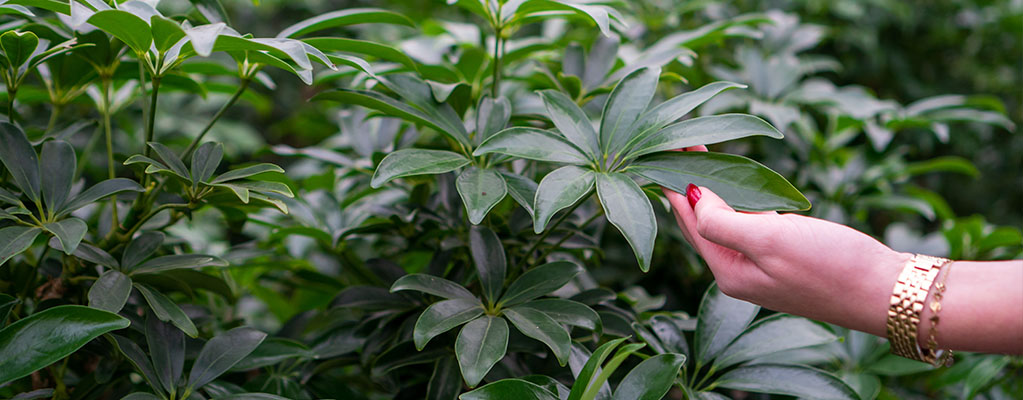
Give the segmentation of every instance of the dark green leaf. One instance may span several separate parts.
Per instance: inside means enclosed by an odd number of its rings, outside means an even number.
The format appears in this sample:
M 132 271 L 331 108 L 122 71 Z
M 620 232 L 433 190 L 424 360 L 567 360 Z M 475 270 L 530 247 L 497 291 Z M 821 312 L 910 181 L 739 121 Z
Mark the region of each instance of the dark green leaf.
M 658 131 L 687 114 L 697 107 L 722 91 L 734 88 L 745 88 L 745 85 L 728 82 L 714 82 L 700 88 L 672 98 L 648 110 L 630 127 L 631 136 L 625 148 L 630 149 L 635 145 L 644 141 L 646 137 Z
M 555 320 L 543 312 L 527 307 L 513 307 L 503 309 L 503 315 L 523 334 L 546 344 L 552 351 L 562 366 L 567 362 L 570 350 L 571 338 L 567 330 Z
M 207 182 L 213 175 L 223 158 L 223 145 L 219 143 L 207 142 L 197 148 L 192 156 L 191 165 L 191 170 L 193 185 L 193 189 L 197 188 L 200 182 Z
M 695 333 L 696 360 L 707 364 L 714 359 L 737 337 L 743 332 L 759 311 L 760 307 L 754 304 L 730 297 L 721 292 L 716 284 L 712 284 L 707 290 L 700 304 L 697 329 Z
M 642 142 L 633 147 L 628 154 L 629 158 L 637 157 L 647 154 L 699 145 L 708 145 L 741 138 L 760 135 L 779 139 L 784 136 L 769 123 L 758 117 L 745 114 L 725 114 L 690 119 L 670 125 L 650 135 Z
M 745 391 L 776 394 L 798 397 L 825 400 L 858 400 L 859 396 L 846 384 L 832 375 L 820 370 L 805 366 L 789 365 L 759 364 L 748 366 L 743 366 L 727 372 L 718 379 L 717 383 L 719 387 Z
M 40 174 L 37 154 L 21 129 L 7 122 L 0 122 L 0 160 L 7 169 L 13 178 L 15 183 L 22 191 L 27 196 L 35 203 L 40 203 Z
M 505 379 L 488 384 L 459 396 L 459 400 L 559 400 L 556 395 L 536 384 L 520 379 Z
M 227 266 L 228 262 L 216 256 L 197 254 L 182 254 L 180 255 L 171 255 L 158 257 L 150 260 L 140 265 L 131 271 L 132 274 L 139 274 L 160 272 L 170 270 L 187 268 L 191 269 L 209 266 L 216 266 L 220 267 Z
M 181 331 L 169 324 L 162 322 L 150 314 L 146 320 L 146 338 L 153 363 L 154 370 L 163 388 L 169 393 L 174 391 L 182 374 L 185 357 L 185 339 Z
M 462 386 L 460 374 L 458 368 L 457 360 L 453 357 L 445 357 L 438 360 L 434 366 L 432 375 L 428 385 L 426 400 L 455 400 L 461 392 Z
M 14 256 L 23 252 L 29 248 L 37 236 L 41 232 L 40 228 L 19 226 L 12 226 L 0 229 L 0 265 L 2 265 Z
M 654 241 L 657 231 L 657 225 L 652 206 L 640 187 L 629 177 L 622 173 L 602 174 L 596 176 L 596 186 L 599 199 L 604 208 L 607 219 L 623 234 L 634 251 L 637 260 L 642 271 L 648 271 L 653 252 Z
M 581 400 L 582 396 L 593 384 L 592 380 L 600 371 L 605 359 L 614 351 L 616 347 L 629 338 L 620 338 L 609 341 L 596 349 L 576 376 L 576 380 L 572 387 L 568 400 Z M 603 382 L 599 384 L 603 387 Z
M 578 274 L 582 272 L 582 268 L 572 262 L 566 261 L 557 261 L 544 264 L 529 270 L 524 273 L 509 286 L 507 291 L 498 303 L 501 306 L 512 306 L 526 302 L 547 294 L 562 287 Z
M 651 318 L 649 325 L 653 334 L 654 334 L 667 352 L 683 354 L 688 357 L 690 353 L 687 341 L 683 333 L 682 326 L 676 322 L 675 318 L 661 315 L 658 315 Z
M 121 267 L 123 271 L 132 271 L 137 266 L 156 252 L 165 239 L 165 234 L 158 231 L 148 231 L 139 235 L 130 241 L 122 254 Z
M 0 293 L 0 327 L 4 326 L 8 316 L 11 309 L 20 302 L 18 299 L 7 294 Z
M 120 265 L 109 253 L 85 242 L 79 244 L 75 251 L 74 256 L 86 261 L 96 264 L 112 268 L 119 269 Z M 51 238 L 50 245 L 53 249 L 59 247 L 59 241 L 55 238 Z
M 238 327 L 216 336 L 208 341 L 201 350 L 194 363 L 188 378 L 188 387 L 192 389 L 198 389 L 218 377 L 255 350 L 265 338 L 267 334 L 248 327 Z
M 265 163 L 258 164 L 233 170 L 229 171 L 214 178 L 210 183 L 216 184 L 249 177 L 259 174 L 271 172 L 282 173 L 286 172 L 282 168 L 274 164 Z
M 507 324 L 503 318 L 484 315 L 463 326 L 456 340 L 455 351 L 463 378 L 470 388 L 474 387 L 483 379 L 493 366 L 504 357 L 507 349 L 509 331 Z
M 541 311 L 560 323 L 581 327 L 590 330 L 596 330 L 600 322 L 598 314 L 592 309 L 584 304 L 575 301 L 562 299 L 540 299 L 527 302 L 516 306 L 517 309 L 528 308 Z
M 389 291 L 394 292 L 404 290 L 413 290 L 422 292 L 448 299 L 454 299 L 458 298 L 467 299 L 476 299 L 475 295 L 461 285 L 446 279 L 430 275 L 417 273 L 404 276 L 395 281 Z
M 667 188 L 680 193 L 684 193 L 688 184 L 708 187 L 735 209 L 746 211 L 784 210 L 807 210 L 810 206 L 809 201 L 782 176 L 766 167 L 748 158 L 728 154 L 705 152 L 667 152 L 641 158 L 628 167 L 628 170 Z
M 127 327 L 129 321 L 113 313 L 83 306 L 65 305 L 47 309 L 19 320 L 0 330 L 0 383 L 5 383 L 26 376 L 71 354 L 93 339 L 105 333 Z
M 660 73 L 660 68 L 641 68 L 624 77 L 616 86 L 609 96 L 603 110 L 600 131 L 601 151 L 607 155 L 616 156 L 630 138 L 630 129 L 635 122 L 646 109 L 655 93 Z
M 596 160 L 599 153 L 598 134 L 594 129 L 592 123 L 583 111 L 568 97 L 564 93 L 552 90 L 545 90 L 540 93 L 548 112 L 549 116 L 559 131 L 567 140 L 586 153 L 591 160 Z
M 413 337 L 417 350 L 422 350 L 431 339 L 449 330 L 473 320 L 484 313 L 483 305 L 476 299 L 460 299 L 443 300 L 433 304 L 420 315 L 415 325 Z
M 41 156 L 41 193 L 48 210 L 52 213 L 59 211 L 69 196 L 77 164 L 74 148 L 68 143 L 64 141 L 48 141 L 43 144 Z
M 456 188 L 465 206 L 469 221 L 473 224 L 479 224 L 492 208 L 498 204 L 507 194 L 507 189 L 505 181 L 495 169 L 481 169 L 474 167 L 469 167 L 460 174 L 456 181 Z
M 755 323 L 719 354 L 714 363 L 719 369 L 770 354 L 793 349 L 815 346 L 835 341 L 837 337 L 825 328 L 813 322 L 803 318 L 784 314 L 776 314 Z
M 474 151 L 473 155 L 480 156 L 490 153 L 496 153 L 534 160 L 553 162 L 559 162 L 582 165 L 591 163 L 585 154 L 561 136 L 552 132 L 534 128 L 518 127 L 513 127 L 497 133 L 486 140 Z
M 413 149 L 404 149 L 390 153 L 381 161 L 373 175 L 371 186 L 377 188 L 389 181 L 394 179 L 408 176 L 428 174 L 438 174 L 452 171 L 470 163 L 470 160 L 457 153 L 439 150 Z
M 469 234 L 469 242 L 471 255 L 486 298 L 491 303 L 496 302 L 502 291 L 506 274 L 507 260 L 502 243 L 495 233 L 487 227 L 476 225 L 471 228 Z
M 170 322 L 176 326 L 191 337 L 197 337 L 198 333 L 194 324 L 191 320 L 175 302 L 165 295 L 146 285 L 136 283 L 135 286 L 143 296 L 156 316 L 162 321 Z
M 500 97 L 496 100 L 486 95 L 480 102 L 477 108 L 475 143 L 483 142 L 506 127 L 510 119 L 512 112 L 512 106 L 506 97 Z
M 318 93 L 312 100 L 332 100 L 347 104 L 356 104 L 419 124 L 425 125 L 449 136 L 466 147 L 470 146 L 469 140 L 460 123 L 457 127 L 435 115 L 431 115 L 378 92 L 359 90 L 339 89 L 334 91 Z
M 162 144 L 157 142 L 149 142 L 148 144 L 159 157 L 167 167 L 171 169 L 174 173 L 187 179 L 191 179 L 191 175 L 184 164 L 174 151 Z
M 553 215 L 559 211 L 569 207 L 585 198 L 593 190 L 596 175 L 593 171 L 575 166 L 564 166 L 546 175 L 539 184 L 534 199 L 534 232 L 538 234 L 543 232 Z
M 134 181 L 124 178 L 115 178 L 102 181 L 79 194 L 70 200 L 57 216 L 64 216 L 80 208 L 109 196 L 128 191 L 139 192 L 145 191 L 140 185 Z
M 615 390 L 613 400 L 659 400 L 669 391 L 686 359 L 685 355 L 668 353 L 656 355 L 643 361 L 629 372 Z
M 534 213 L 533 205 L 538 186 L 533 180 L 524 176 L 508 172 L 501 171 L 507 187 L 508 193 L 515 201 L 525 209 L 531 217 Z
M 372 376 L 381 376 L 389 373 L 395 369 L 412 365 L 427 364 L 433 364 L 439 359 L 450 356 L 451 352 L 449 348 L 435 348 L 422 351 L 417 351 L 411 341 L 405 341 L 393 346 L 382 353 L 374 359 L 371 372 Z
M 115 343 L 118 348 L 141 375 L 152 389 L 159 393 L 160 389 L 159 379 L 149 358 L 143 350 L 134 342 L 120 335 L 112 334 Z
M 338 294 L 331 304 L 332 307 L 339 307 L 372 310 L 405 309 L 415 306 L 405 298 L 399 295 L 388 292 L 388 290 L 384 288 L 372 286 L 350 286 Z
M 318 38 L 303 39 L 304 42 L 322 51 L 329 52 L 341 52 L 354 53 L 366 56 L 372 56 L 387 61 L 395 62 L 401 64 L 407 68 L 415 71 L 419 66 L 410 57 L 400 50 L 391 46 L 374 42 L 349 38 L 335 37 L 322 37 Z M 361 70 L 365 69 L 372 76 L 372 69 L 359 65 L 351 65 L 351 62 L 345 62 L 345 64 Z M 342 57 L 333 61 L 339 63 L 345 59 Z
M 303 358 L 309 358 L 318 355 L 301 343 L 293 340 L 282 338 L 269 338 L 261 343 L 258 347 L 247 356 L 232 367 L 231 370 L 236 371 L 245 371 L 275 365 L 287 360 Z
M 367 23 L 382 23 L 402 25 L 413 27 L 414 23 L 408 18 L 401 14 L 381 9 L 369 8 L 352 8 L 327 13 L 299 22 L 284 29 L 276 36 L 280 38 L 296 38 L 317 31 L 330 28 Z
M 87 231 L 87 224 L 81 219 L 72 217 L 58 221 L 44 224 L 44 228 L 55 235 L 58 239 L 62 250 L 65 254 L 70 255 L 74 252 L 83 238 Z
M 104 310 L 115 313 L 119 312 L 126 303 L 130 294 L 132 285 L 131 279 L 120 272 L 115 270 L 106 270 L 95 282 L 90 288 L 88 295 L 89 306 L 95 308 Z

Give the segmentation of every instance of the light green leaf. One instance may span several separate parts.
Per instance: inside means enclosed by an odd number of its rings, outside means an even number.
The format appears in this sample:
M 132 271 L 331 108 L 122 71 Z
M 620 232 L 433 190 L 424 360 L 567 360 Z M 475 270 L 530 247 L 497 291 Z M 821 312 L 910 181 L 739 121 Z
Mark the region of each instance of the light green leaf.
M 517 309 L 530 308 L 544 313 L 560 323 L 584 328 L 590 330 L 596 330 L 600 322 L 599 315 L 592 309 L 584 304 L 575 301 L 563 299 L 540 299 L 527 302 L 516 306 Z
M 456 340 L 455 347 L 455 352 L 464 381 L 471 388 L 476 386 L 486 375 L 494 365 L 504 357 L 507 349 L 509 331 L 507 324 L 503 318 L 484 315 L 463 326 Z
M 779 174 L 756 162 L 744 157 L 728 154 L 705 152 L 669 152 L 638 158 L 627 170 L 679 193 L 685 193 L 688 183 L 708 187 L 735 209 L 745 211 L 786 210 L 804 210 L 810 208 L 810 203 L 804 196 Z
M 473 320 L 482 315 L 485 311 L 482 304 L 476 298 L 470 299 L 459 298 L 437 302 L 428 307 L 419 317 L 416 322 L 413 333 L 413 337 L 417 350 L 422 350 L 431 339 L 449 330 Z
M 558 134 L 552 132 L 534 128 L 514 127 L 502 131 L 495 134 L 482 143 L 474 152 L 473 156 L 480 156 L 491 153 L 503 154 L 526 159 L 551 162 L 559 162 L 580 165 L 590 164 L 591 162 L 584 153 Z
M 90 16 L 86 22 L 112 35 L 126 44 L 137 54 L 144 54 L 148 52 L 153 39 L 150 26 L 146 21 L 135 15 L 126 11 L 111 9 L 96 12 Z
M 613 400 L 658 400 L 665 396 L 677 377 L 680 370 L 686 359 L 685 355 L 668 353 L 656 355 L 643 361 L 628 373 L 616 389 L 613 396 Z
M 524 273 L 509 286 L 506 292 L 498 303 L 499 306 L 509 307 L 529 301 L 552 292 L 562 287 L 583 271 L 581 267 L 572 262 L 566 261 L 557 261 L 544 264 L 529 270 Z
M 404 290 L 413 290 L 448 299 L 477 299 L 468 289 L 456 283 L 446 279 L 430 275 L 418 273 L 403 276 L 395 281 L 389 291 L 394 292 Z
M 514 307 L 503 309 L 503 315 L 521 332 L 525 335 L 542 342 L 550 348 L 558 360 L 562 367 L 567 363 L 570 350 L 571 338 L 567 330 L 555 320 L 543 312 L 527 307 Z
M 538 234 L 544 231 L 547 225 L 555 213 L 569 207 L 585 198 L 593 189 L 596 175 L 593 171 L 575 166 L 564 166 L 546 175 L 541 181 L 537 188 L 534 200 L 534 232 Z
M 14 256 L 23 252 L 29 248 L 37 236 L 41 231 L 41 229 L 33 227 L 15 226 L 11 226 L 0 229 L 0 265 L 2 265 Z
M 217 378 L 256 349 L 265 338 L 267 334 L 248 327 L 237 327 L 210 339 L 203 347 L 196 359 L 189 375 L 187 388 L 198 389 Z
M 440 150 L 414 149 L 404 149 L 390 153 L 382 160 L 375 170 L 371 183 L 372 188 L 378 188 L 390 180 L 408 176 L 428 174 L 438 174 L 452 171 L 469 164 L 470 160 L 457 153 Z
M 594 386 L 593 378 L 601 372 L 601 367 L 608 356 L 610 356 L 617 346 L 629 338 L 621 338 L 612 340 L 602 345 L 595 350 L 579 372 L 576 377 L 575 383 L 573 385 L 568 400 L 580 400 L 585 392 L 592 386 Z M 597 385 L 603 386 L 603 381 Z
M 507 266 L 507 261 L 503 246 L 497 235 L 488 227 L 476 225 L 470 228 L 469 235 L 469 243 L 471 256 L 476 267 L 477 274 L 483 288 L 484 294 L 490 304 L 497 301 L 503 289 Z
M 61 246 L 61 250 L 68 255 L 73 254 L 86 233 L 88 228 L 86 222 L 80 219 L 74 217 L 44 224 L 44 228 L 55 235 L 58 239 Z
M 754 304 L 730 297 L 721 292 L 716 283 L 708 288 L 700 304 L 697 329 L 695 333 L 696 360 L 707 364 L 714 359 L 737 337 L 743 332 L 759 311 L 760 307 Z
M 538 385 L 521 379 L 502 379 L 502 380 L 488 384 L 459 396 L 459 400 L 558 400 L 557 396 L 549 391 Z
M 325 13 L 302 21 L 285 28 L 276 36 L 280 38 L 293 38 L 303 36 L 313 32 L 336 27 L 368 23 L 385 23 L 415 27 L 414 23 L 404 15 L 383 9 L 371 8 L 353 8 Z
M 118 314 L 126 303 L 129 297 L 132 285 L 131 279 L 120 272 L 115 270 L 107 270 L 96 280 L 90 288 L 88 294 L 88 303 L 90 307 L 104 310 Z
M 660 73 L 660 67 L 642 68 L 627 75 L 617 84 L 608 97 L 603 110 L 600 131 L 600 142 L 602 153 L 615 158 L 630 138 L 630 128 L 647 108 L 656 91 Z
M 34 32 L 21 32 L 9 30 L 0 35 L 0 46 L 9 64 L 13 70 L 17 70 L 31 58 L 39 43 L 39 39 Z
M 186 36 L 186 34 L 180 23 L 168 18 L 158 15 L 154 15 L 150 17 L 151 31 L 156 49 L 160 52 L 166 52 Z
M 25 134 L 20 128 L 7 122 L 0 122 L 0 160 L 14 179 L 14 183 L 35 203 L 40 203 L 40 176 L 38 156 Z
M 48 210 L 52 213 L 59 211 L 69 196 L 77 164 L 74 148 L 66 141 L 46 141 L 42 147 L 40 168 L 41 172 L 41 193 Z
M 540 91 L 541 98 L 544 102 L 550 118 L 559 131 L 567 140 L 586 153 L 591 160 L 598 160 L 597 156 L 600 152 L 598 144 L 598 135 L 586 114 L 569 98 L 562 92 L 551 90 Z
M 749 366 L 743 366 L 727 372 L 718 379 L 717 383 L 719 387 L 752 392 L 767 393 L 824 400 L 858 400 L 859 396 L 846 384 L 832 375 L 808 366 L 764 364 L 758 364 Z
M 469 167 L 460 174 L 456 181 L 456 187 L 465 207 L 469 221 L 473 224 L 479 224 L 492 208 L 498 204 L 507 194 L 507 189 L 505 181 L 495 169 L 481 169 L 474 167 Z
M 645 272 L 649 269 L 653 251 L 654 241 L 657 231 L 657 225 L 652 206 L 640 187 L 630 178 L 620 173 L 607 174 L 602 172 L 596 176 L 596 186 L 599 199 L 604 208 L 607 218 L 625 237 L 634 251 L 641 270 Z
M 53 363 L 73 353 L 93 339 L 105 333 L 129 326 L 128 320 L 107 311 L 76 305 L 65 305 L 47 309 L 19 320 L 0 330 L 0 385 L 28 375 Z
M 720 371 L 726 367 L 782 351 L 819 345 L 836 341 L 838 338 L 828 330 L 821 326 L 804 318 L 783 314 L 776 314 L 753 324 L 718 355 L 714 363 Z
M 198 332 L 193 322 L 175 302 L 163 294 L 148 286 L 140 283 L 135 283 L 134 286 L 141 293 L 152 310 L 161 321 L 170 322 L 176 326 L 192 338 L 197 337 Z
M 782 133 L 761 118 L 745 114 L 725 114 L 689 119 L 666 127 L 650 135 L 646 139 L 631 150 L 627 157 L 633 158 L 652 153 L 699 145 L 707 145 L 752 136 L 766 136 L 778 139 L 783 137 Z

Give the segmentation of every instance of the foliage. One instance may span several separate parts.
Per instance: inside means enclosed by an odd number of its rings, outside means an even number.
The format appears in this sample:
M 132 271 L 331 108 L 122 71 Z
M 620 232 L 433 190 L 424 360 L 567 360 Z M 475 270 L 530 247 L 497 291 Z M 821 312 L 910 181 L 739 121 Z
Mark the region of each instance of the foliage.
M 938 370 L 889 355 L 885 339 L 778 313 L 722 295 L 667 213 L 658 186 L 681 192 L 689 182 L 710 187 L 736 209 L 799 211 L 854 226 L 901 250 L 972 259 L 1015 259 L 1023 253 L 1020 229 L 1018 188 L 1009 184 L 1009 194 L 988 203 L 959 194 L 958 184 L 992 179 L 992 172 L 1018 165 L 1019 96 L 998 72 L 964 76 L 971 68 L 1014 70 L 1016 60 L 985 52 L 957 58 L 950 73 L 963 87 L 906 71 L 931 71 L 939 63 L 888 42 L 866 40 L 902 23 L 942 32 L 950 44 L 1005 36 L 1023 11 L 1017 6 L 966 2 L 963 18 L 1002 21 L 997 29 L 972 22 L 964 33 L 910 13 L 899 2 L 707 2 L 568 0 L 447 1 L 341 2 L 263 0 L 259 2 L 182 1 L 0 0 L 0 55 L 7 105 L 0 135 L 0 397 L 72 399 L 314 399 L 715 399 L 753 395 L 765 398 L 1011 398 L 1020 396 L 1019 358 L 965 353 L 952 368 Z M 879 81 L 885 58 L 901 65 L 898 73 Z M 695 145 L 711 145 L 712 153 L 672 152 Z M 1007 37 L 1002 47 L 1019 49 L 1019 37 Z M 860 64 L 860 53 L 880 55 Z

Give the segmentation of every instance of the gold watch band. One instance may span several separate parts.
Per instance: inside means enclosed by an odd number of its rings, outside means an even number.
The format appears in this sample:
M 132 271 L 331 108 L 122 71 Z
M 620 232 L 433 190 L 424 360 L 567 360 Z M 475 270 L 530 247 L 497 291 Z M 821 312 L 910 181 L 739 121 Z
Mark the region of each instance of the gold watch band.
M 950 260 L 943 258 L 916 254 L 906 264 L 894 286 L 890 301 L 886 329 L 892 353 L 907 358 L 939 365 L 947 359 L 949 353 L 945 351 L 934 351 L 920 347 L 918 340 L 918 328 L 921 321 L 921 315 L 931 286 L 943 267 L 949 264 Z

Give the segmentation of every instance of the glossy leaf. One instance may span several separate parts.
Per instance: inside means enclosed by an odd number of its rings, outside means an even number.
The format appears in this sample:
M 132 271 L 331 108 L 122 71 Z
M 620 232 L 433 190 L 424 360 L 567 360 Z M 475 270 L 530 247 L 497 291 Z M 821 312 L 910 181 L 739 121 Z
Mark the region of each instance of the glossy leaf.
M 160 245 L 165 241 L 165 234 L 158 231 L 148 231 L 139 235 L 130 241 L 122 254 L 121 265 L 122 270 L 127 271 L 131 271 L 158 250 Z
M 593 189 L 596 175 L 593 171 L 574 166 L 566 166 L 555 170 L 545 176 L 541 181 L 537 188 L 534 200 L 534 232 L 538 234 L 544 231 L 554 214 L 561 210 L 569 207 L 580 201 L 590 194 Z
M 530 308 L 544 313 L 560 323 L 579 327 L 590 330 L 596 330 L 600 322 L 599 315 L 592 309 L 584 304 L 575 301 L 563 299 L 539 299 L 520 304 L 515 308 Z
M 302 21 L 285 28 L 276 36 L 280 38 L 293 38 L 303 36 L 313 32 L 336 27 L 367 23 L 383 23 L 401 25 L 413 27 L 414 23 L 404 15 L 387 10 L 372 8 L 352 8 L 325 13 Z
M 616 389 L 613 396 L 613 400 L 659 400 L 669 391 L 686 359 L 685 355 L 668 353 L 656 355 L 643 361 L 631 370 L 622 380 Z
M 74 149 L 70 144 L 64 141 L 46 141 L 42 147 L 40 167 L 41 171 L 41 194 L 47 209 L 51 212 L 59 211 L 66 201 L 70 193 L 75 172 L 77 165 L 77 161 Z
M 188 387 L 194 389 L 200 388 L 218 377 L 255 350 L 265 338 L 267 334 L 248 327 L 237 327 L 214 337 L 205 344 L 193 364 L 188 380 Z
M 606 217 L 625 237 L 632 248 L 642 271 L 648 271 L 653 253 L 654 240 L 657 232 L 657 225 L 652 206 L 640 187 L 630 178 L 620 173 L 607 174 L 601 173 L 596 176 L 596 186 L 599 199 L 604 208 Z
M 508 172 L 501 171 L 501 174 L 505 181 L 509 195 L 520 205 L 525 209 L 531 217 L 534 213 L 533 205 L 538 186 L 533 180 L 524 176 Z
M 76 305 L 65 305 L 47 309 L 19 320 L 0 330 L 0 383 L 5 383 L 26 376 L 55 362 L 73 353 L 93 339 L 105 333 L 129 326 L 128 320 L 107 311 Z
M 511 117 L 512 107 L 510 103 L 506 97 L 500 97 L 496 100 L 486 95 L 480 102 L 477 108 L 475 142 L 479 143 L 487 139 L 494 134 L 504 129 L 507 125 Z
M 96 280 L 90 288 L 88 294 L 88 305 L 91 307 L 104 310 L 115 313 L 119 313 L 126 303 L 130 295 L 132 284 L 131 279 L 120 272 L 115 270 L 107 270 Z
M 476 319 L 484 313 L 483 305 L 476 299 L 452 299 L 438 302 L 433 304 L 422 313 L 416 322 L 414 330 L 413 337 L 417 350 L 422 350 L 431 339 L 449 330 Z
M 70 200 L 64 208 L 57 216 L 64 216 L 80 208 L 109 196 L 128 191 L 137 192 L 142 192 L 143 188 L 137 182 L 124 178 L 115 178 L 102 181 L 87 189 Z
M 486 298 L 491 303 L 496 302 L 503 289 L 507 266 L 507 261 L 503 246 L 500 240 L 492 230 L 486 227 L 477 225 L 472 227 L 469 232 L 469 243 L 471 255 Z
M 624 146 L 630 138 L 630 128 L 647 108 L 656 90 L 661 68 L 641 68 L 627 75 L 617 84 L 608 97 L 603 110 L 600 131 L 600 143 L 603 154 L 616 155 Z
M 158 257 L 145 262 L 131 271 L 132 274 L 138 274 L 153 273 L 177 269 L 192 269 L 210 266 L 216 266 L 220 267 L 227 266 L 228 262 L 218 257 L 208 255 L 196 254 L 182 254 L 178 255 L 171 255 Z
M 428 174 L 438 174 L 452 171 L 469 164 L 470 160 L 459 154 L 450 151 L 419 149 L 404 149 L 390 153 L 383 159 L 375 170 L 371 184 L 373 188 L 378 188 L 390 180 L 408 176 Z
M 40 200 L 40 176 L 38 156 L 21 129 L 7 122 L 0 122 L 0 160 L 9 172 L 15 183 L 29 199 L 38 204 Z
M 474 167 L 469 167 L 460 174 L 456 181 L 456 187 L 465 207 L 469 221 L 473 224 L 479 224 L 492 208 L 498 204 L 507 194 L 507 189 L 505 181 L 495 169 L 481 169 Z
M 154 370 L 161 385 L 168 393 L 173 392 L 182 374 L 185 357 L 185 338 L 181 331 L 169 324 L 165 323 L 150 315 L 146 320 L 145 332 L 149 350 L 153 363 Z
M 628 167 L 628 171 L 641 176 L 676 192 L 685 193 L 686 187 L 690 183 L 700 186 L 708 187 L 735 209 L 747 211 L 784 210 L 807 210 L 810 206 L 809 201 L 782 176 L 757 162 L 744 157 L 721 153 L 699 152 L 669 152 L 642 157 Z
M 607 358 L 615 349 L 620 344 L 629 338 L 618 338 L 610 341 L 602 345 L 595 350 L 576 376 L 576 380 L 572 387 L 568 400 L 580 400 L 585 392 L 593 385 L 593 377 L 600 373 L 602 365 Z M 603 387 L 603 382 L 599 384 Z
M 568 331 L 555 320 L 543 312 L 528 307 L 514 307 L 503 309 L 503 315 L 521 332 L 525 335 L 542 342 L 550 348 L 558 360 L 559 364 L 563 366 L 567 363 L 570 350 L 571 340 Z
M 546 107 L 549 116 L 561 135 L 588 155 L 590 160 L 596 160 L 599 153 L 598 135 L 586 114 L 569 98 L 562 92 L 546 90 L 540 93 Z
M 672 98 L 646 111 L 629 129 L 632 134 L 625 148 L 630 149 L 637 144 L 643 142 L 647 137 L 689 113 L 697 107 L 721 92 L 733 88 L 745 88 L 745 85 L 729 82 L 714 82 L 697 89 Z
M 70 255 L 75 251 L 87 232 L 87 224 L 82 220 L 78 218 L 69 218 L 58 221 L 44 224 L 44 228 L 48 231 L 52 233 L 58 238 L 61 249 L 65 254 Z
M 471 293 L 468 289 L 456 283 L 446 279 L 430 275 L 417 273 L 406 275 L 396 280 L 392 285 L 390 289 L 391 292 L 406 290 L 413 290 L 418 291 L 447 299 L 476 299 L 475 295 Z
M 10 258 L 27 250 L 41 231 L 38 227 L 11 226 L 10 227 L 0 228 L 0 265 L 6 263 Z
M 746 331 L 720 353 L 714 362 L 719 369 L 763 356 L 782 351 L 820 345 L 836 341 L 837 337 L 825 328 L 809 320 L 791 315 L 779 314 L 758 321 L 751 326 Z
M 714 359 L 736 338 L 743 332 L 759 311 L 760 307 L 754 304 L 730 297 L 721 292 L 716 284 L 712 284 L 707 290 L 703 297 L 699 309 L 697 329 L 695 333 L 695 354 L 697 360 L 706 363 Z
M 753 136 L 765 136 L 779 139 L 784 136 L 769 123 L 758 117 L 745 114 L 725 114 L 690 119 L 670 125 L 650 135 L 629 152 L 628 157 L 636 157 L 657 152 L 666 151 L 692 146 L 713 144 L 735 139 Z
M 193 322 L 176 303 L 165 295 L 154 289 L 146 285 L 136 283 L 134 286 L 141 293 L 152 310 L 161 321 L 170 322 L 176 326 L 192 338 L 197 337 L 198 332 Z
M 559 400 L 556 395 L 536 384 L 520 379 L 504 379 L 483 386 L 475 390 L 465 393 L 458 398 L 461 400 Z
M 580 150 L 561 136 L 552 132 L 534 128 L 514 127 L 497 133 L 486 140 L 473 152 L 476 157 L 491 153 L 495 153 L 533 160 L 584 165 L 590 163 L 588 157 Z
M 578 274 L 582 272 L 582 268 L 574 263 L 567 261 L 557 261 L 544 264 L 529 270 L 524 273 L 510 285 L 497 304 L 509 307 L 529 301 L 552 292 L 562 287 Z
M 847 385 L 836 377 L 825 372 L 811 367 L 792 365 L 758 364 L 749 366 L 743 366 L 727 372 L 718 379 L 717 383 L 719 387 L 745 391 L 776 394 L 798 397 L 825 400 L 858 400 L 859 396 Z
M 456 340 L 455 347 L 455 352 L 464 381 L 471 388 L 476 386 L 486 375 L 494 365 L 503 358 L 507 349 L 509 331 L 507 324 L 503 318 L 484 315 L 463 326 Z

